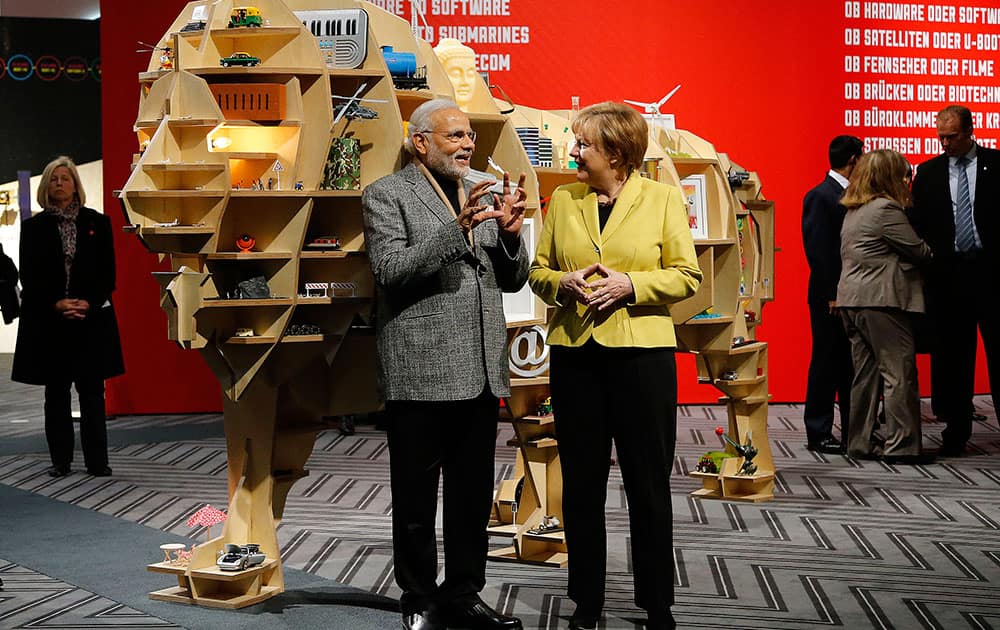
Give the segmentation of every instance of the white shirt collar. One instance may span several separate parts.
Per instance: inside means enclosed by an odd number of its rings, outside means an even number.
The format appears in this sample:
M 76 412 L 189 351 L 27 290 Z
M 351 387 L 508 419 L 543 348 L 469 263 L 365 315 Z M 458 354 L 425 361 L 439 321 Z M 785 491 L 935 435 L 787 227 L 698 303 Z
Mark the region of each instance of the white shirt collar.
M 955 166 L 959 157 L 965 157 L 971 165 L 976 159 L 976 153 L 977 145 L 974 141 L 970 150 L 963 156 L 949 157 L 949 166 Z
M 846 189 L 849 183 L 849 180 L 835 170 L 832 169 L 828 171 L 828 175 L 833 178 L 839 183 L 842 188 Z

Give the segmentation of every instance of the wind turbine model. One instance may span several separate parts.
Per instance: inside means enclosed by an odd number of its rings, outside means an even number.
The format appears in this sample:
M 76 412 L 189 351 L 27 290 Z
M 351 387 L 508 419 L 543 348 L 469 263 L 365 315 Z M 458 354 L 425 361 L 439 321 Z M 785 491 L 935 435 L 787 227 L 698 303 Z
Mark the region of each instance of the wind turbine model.
M 378 113 L 359 104 L 363 101 L 368 102 L 385 103 L 389 101 L 382 99 L 359 98 L 359 94 L 367 87 L 367 83 L 362 83 L 353 95 L 348 97 L 332 94 L 332 98 L 346 101 L 342 104 L 336 104 L 337 113 L 333 122 L 335 124 L 341 120 L 346 114 L 349 119 L 358 118 L 376 118 Z
M 665 115 L 659 109 L 681 88 L 681 84 L 679 84 L 658 101 L 649 103 L 645 102 L 641 102 L 625 99 L 624 102 L 641 107 L 655 125 L 659 126 L 663 126 L 670 129 L 674 129 L 673 119 L 673 115 L 667 114 L 667 125 L 662 125 L 662 119 Z

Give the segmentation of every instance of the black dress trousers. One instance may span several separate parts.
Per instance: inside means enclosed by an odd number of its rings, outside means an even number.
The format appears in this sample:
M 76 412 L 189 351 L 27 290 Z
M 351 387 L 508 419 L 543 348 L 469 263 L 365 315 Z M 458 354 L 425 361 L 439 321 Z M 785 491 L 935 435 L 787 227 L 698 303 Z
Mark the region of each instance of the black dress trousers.
M 71 407 L 71 388 L 75 383 L 80 405 L 80 435 L 85 467 L 89 471 L 102 471 L 108 464 L 106 421 L 104 391 L 104 380 L 99 374 L 90 377 L 78 376 L 73 379 L 60 380 L 45 385 L 44 417 L 45 421 L 45 432 L 52 463 L 56 468 L 68 470 L 73 459 L 74 443 L 74 431 Z
M 563 479 L 563 511 L 569 559 L 568 596 L 577 603 L 577 611 L 596 616 L 603 609 L 607 554 L 605 510 L 612 444 L 614 440 L 628 504 L 636 604 L 653 615 L 666 614 L 673 602 L 674 572 L 672 534 L 672 511 L 669 481 L 675 445 L 677 387 L 674 348 L 607 348 L 590 341 L 578 348 L 552 346 L 550 383 Z
M 830 313 L 829 303 L 810 301 L 809 305 L 812 342 L 812 353 L 808 371 L 808 380 L 803 418 L 809 444 L 816 444 L 825 438 L 832 437 L 835 401 L 839 412 L 841 424 L 841 438 L 845 443 L 849 432 L 850 396 L 853 378 L 853 367 L 850 342 L 845 332 L 839 313 Z
M 391 400 L 386 403 L 392 498 L 393 549 L 396 580 L 402 591 L 400 602 L 403 615 L 423 611 L 436 605 L 462 608 L 474 604 L 484 586 L 488 539 L 486 528 L 490 519 L 495 476 L 494 465 L 499 404 L 495 396 L 485 392 L 475 399 L 437 402 Z M 445 576 L 439 587 L 436 582 L 438 569 L 435 529 L 439 481 L 443 475 L 443 537 Z

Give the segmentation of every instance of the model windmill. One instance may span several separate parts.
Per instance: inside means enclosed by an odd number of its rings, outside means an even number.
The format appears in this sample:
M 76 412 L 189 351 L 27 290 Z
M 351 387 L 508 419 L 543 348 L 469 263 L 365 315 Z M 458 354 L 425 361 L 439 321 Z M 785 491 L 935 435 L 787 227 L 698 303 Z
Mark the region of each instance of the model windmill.
M 675 129 L 675 122 L 673 114 L 663 114 L 660 110 L 663 105 L 681 88 L 681 84 L 679 84 L 658 101 L 652 102 L 643 102 L 625 99 L 625 102 L 643 108 L 646 117 L 651 121 L 652 125 L 671 130 Z

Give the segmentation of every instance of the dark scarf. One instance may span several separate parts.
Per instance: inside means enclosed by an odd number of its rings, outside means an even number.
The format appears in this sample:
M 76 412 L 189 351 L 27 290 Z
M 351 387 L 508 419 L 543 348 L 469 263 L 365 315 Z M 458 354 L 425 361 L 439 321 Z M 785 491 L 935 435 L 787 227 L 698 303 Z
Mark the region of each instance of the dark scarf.
M 57 224 L 61 239 L 63 252 L 66 278 L 66 294 L 68 296 L 70 280 L 70 271 L 76 254 L 77 238 L 77 220 L 81 206 L 78 201 L 74 200 L 65 208 L 61 209 L 53 207 L 44 210 L 58 218 Z

